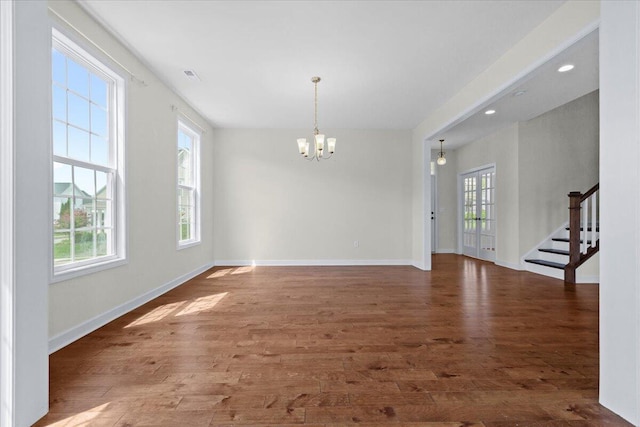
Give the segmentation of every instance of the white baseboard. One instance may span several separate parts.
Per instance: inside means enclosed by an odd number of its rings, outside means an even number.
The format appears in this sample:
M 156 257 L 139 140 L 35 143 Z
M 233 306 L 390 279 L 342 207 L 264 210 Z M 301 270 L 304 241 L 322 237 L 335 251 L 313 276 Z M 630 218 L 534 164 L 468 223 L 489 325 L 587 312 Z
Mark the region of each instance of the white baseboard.
M 552 268 L 538 265 L 534 264 L 529 264 L 525 266 L 524 270 L 554 278 L 561 280 L 564 280 L 564 271 L 562 270 Z M 598 275 L 591 275 L 581 276 L 577 273 L 576 280 L 576 284 L 599 284 L 600 279 Z
M 495 264 L 499 266 L 509 268 L 515 270 L 522 271 L 520 270 L 525 270 L 521 264 L 517 263 L 513 263 L 495 260 Z
M 325 259 L 321 260 L 315 259 L 310 260 L 215 260 L 214 263 L 217 266 L 384 266 L 407 265 L 413 265 L 412 260 L 399 259 L 365 260 L 335 260 Z
M 77 340 L 103 326 L 113 320 L 150 301 L 180 285 L 214 266 L 214 263 L 208 263 L 161 286 L 145 293 L 131 300 L 113 308 L 49 339 L 49 354 L 54 352 Z
M 423 271 L 429 271 L 432 269 L 426 267 L 424 263 L 413 262 L 409 265 L 413 266 L 413 267 Z
M 451 248 L 438 248 L 435 253 L 438 254 L 451 254 L 456 253 L 456 250 Z
M 580 276 L 579 273 L 576 277 L 576 283 L 581 284 L 599 284 L 600 279 L 598 275 Z
M 564 270 L 554 268 L 536 264 L 530 263 L 523 264 L 525 270 L 533 273 L 538 274 L 557 279 L 563 281 L 564 279 Z

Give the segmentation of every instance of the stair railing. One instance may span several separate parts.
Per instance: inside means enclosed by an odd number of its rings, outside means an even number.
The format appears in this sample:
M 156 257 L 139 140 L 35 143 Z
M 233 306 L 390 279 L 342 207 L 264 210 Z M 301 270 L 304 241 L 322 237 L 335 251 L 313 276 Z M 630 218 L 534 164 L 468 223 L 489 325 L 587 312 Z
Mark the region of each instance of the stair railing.
M 575 192 L 568 193 L 569 201 L 569 262 L 564 269 L 565 282 L 570 283 L 576 283 L 575 271 L 582 264 L 592 256 L 599 251 L 599 240 L 598 236 L 599 228 L 599 184 L 597 184 L 585 193 Z

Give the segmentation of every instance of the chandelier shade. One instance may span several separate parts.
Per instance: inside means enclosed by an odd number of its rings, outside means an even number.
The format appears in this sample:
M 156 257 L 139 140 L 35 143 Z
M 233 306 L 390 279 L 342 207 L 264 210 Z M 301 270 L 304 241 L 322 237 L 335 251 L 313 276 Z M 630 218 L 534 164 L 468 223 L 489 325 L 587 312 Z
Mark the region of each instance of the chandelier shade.
M 318 160 L 331 158 L 335 151 L 336 143 L 336 138 L 326 138 L 326 150 L 325 147 L 325 135 L 320 133 L 318 129 L 317 119 L 318 111 L 318 90 L 317 86 L 321 79 L 322 78 L 315 76 L 311 80 L 314 84 L 315 91 L 314 104 L 314 112 L 313 151 L 311 151 L 311 143 L 305 138 L 298 138 L 297 141 L 299 152 L 302 156 L 308 160 Z M 329 154 L 326 154 L 327 150 Z

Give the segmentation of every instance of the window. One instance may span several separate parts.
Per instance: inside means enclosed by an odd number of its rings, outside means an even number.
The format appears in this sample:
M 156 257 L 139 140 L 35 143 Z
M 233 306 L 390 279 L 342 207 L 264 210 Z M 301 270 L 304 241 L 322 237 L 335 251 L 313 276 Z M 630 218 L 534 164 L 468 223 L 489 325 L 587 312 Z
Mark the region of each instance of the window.
M 66 278 L 72 273 L 83 272 L 124 260 L 123 151 L 123 112 L 124 80 L 118 75 L 59 32 L 54 29 L 52 55 L 52 141 L 53 163 L 53 275 Z
M 199 166 L 200 134 L 179 120 L 178 124 L 177 149 L 177 176 L 178 248 L 184 248 L 200 241 L 200 210 L 199 189 L 200 185 Z

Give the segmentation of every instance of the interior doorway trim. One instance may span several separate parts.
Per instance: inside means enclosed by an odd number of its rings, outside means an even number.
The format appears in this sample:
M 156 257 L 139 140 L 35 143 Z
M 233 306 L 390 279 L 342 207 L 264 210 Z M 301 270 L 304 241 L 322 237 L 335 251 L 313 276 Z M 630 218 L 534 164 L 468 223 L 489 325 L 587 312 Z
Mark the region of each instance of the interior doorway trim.
M 429 226 L 432 234 L 431 239 L 431 254 L 437 253 L 439 237 L 439 225 L 438 192 L 437 186 L 438 180 L 438 169 L 435 167 L 435 173 L 431 175 L 431 171 L 434 166 L 435 161 L 430 160 L 429 166 L 430 182 L 430 188 L 431 192 L 430 197 L 431 201 L 430 210 L 431 213 Z
M 431 179 L 430 170 L 431 152 L 428 141 L 424 140 L 422 142 L 422 166 L 423 174 L 422 179 L 423 183 L 422 188 L 423 192 L 422 197 L 422 210 L 423 218 L 422 237 L 423 255 L 421 270 L 430 271 L 432 267 L 431 250 L 431 232 L 430 223 L 427 226 L 427 217 L 429 222 L 431 217 L 426 212 L 430 212 L 431 204 Z
M 13 113 L 14 103 L 13 80 L 13 35 L 14 1 L 0 1 L 0 192 L 0 425 L 6 426 L 15 425 L 15 379 L 14 372 L 15 350 L 14 303 L 15 291 L 14 252 L 14 127 Z

